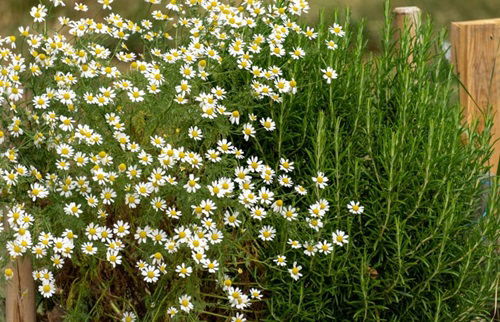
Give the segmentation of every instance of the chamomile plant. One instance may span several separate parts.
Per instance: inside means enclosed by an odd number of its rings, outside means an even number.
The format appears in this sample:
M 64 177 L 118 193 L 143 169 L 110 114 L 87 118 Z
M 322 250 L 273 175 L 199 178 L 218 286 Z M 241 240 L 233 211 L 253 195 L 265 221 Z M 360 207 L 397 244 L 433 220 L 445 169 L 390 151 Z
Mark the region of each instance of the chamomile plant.
M 11 261 L 30 255 L 35 268 L 33 274 L 41 297 L 57 302 L 58 297 L 75 298 L 99 290 L 110 296 L 104 303 L 101 297 L 79 310 L 95 318 L 108 315 L 128 321 L 136 319 L 155 320 L 162 317 L 209 315 L 221 316 L 221 310 L 235 321 L 245 321 L 245 314 L 266 297 L 265 291 L 245 273 L 247 262 L 263 263 L 271 269 L 288 273 L 287 282 L 293 283 L 304 277 L 305 266 L 293 258 L 296 253 L 325 257 L 351 240 L 343 229 L 324 231 L 325 217 L 331 205 L 321 194 L 331 182 L 323 169 L 299 179 L 294 178 L 295 163 L 279 150 L 262 148 L 259 137 L 273 137 L 277 131 L 276 111 L 286 97 L 293 97 L 300 89 L 300 61 L 309 54 L 301 44 L 315 43 L 318 33 L 311 27 L 301 26 L 296 20 L 310 9 L 306 0 L 265 1 L 247 0 L 238 5 L 213 0 L 145 1 L 143 18 L 132 20 L 113 10 L 113 0 L 71 4 L 66 0 L 43 1 L 29 11 L 34 22 L 28 27 L 19 27 L 20 38 L 8 37 L 0 39 L 2 67 L 0 79 L 0 101 L 3 106 L 1 183 L 6 202 L 4 209 L 6 246 Z M 339 24 L 333 24 L 322 46 L 329 51 L 335 50 L 346 33 Z M 339 75 L 329 62 L 321 68 L 324 83 L 333 87 Z M 277 224 L 307 228 L 302 235 L 285 236 Z M 63 276 L 75 276 L 95 286 L 89 290 L 77 283 L 68 285 Z M 242 92 L 228 92 L 228 82 L 236 73 Z M 358 201 L 347 205 L 354 215 L 361 215 L 364 209 Z M 280 250 L 267 259 L 262 257 L 269 245 L 279 245 Z M 58 16 L 55 7 L 75 6 L 68 16 Z M 9 268 L 4 276 L 10 280 L 15 273 Z M 94 18 L 96 10 L 103 13 L 103 19 Z M 303 196 L 313 194 L 314 201 Z

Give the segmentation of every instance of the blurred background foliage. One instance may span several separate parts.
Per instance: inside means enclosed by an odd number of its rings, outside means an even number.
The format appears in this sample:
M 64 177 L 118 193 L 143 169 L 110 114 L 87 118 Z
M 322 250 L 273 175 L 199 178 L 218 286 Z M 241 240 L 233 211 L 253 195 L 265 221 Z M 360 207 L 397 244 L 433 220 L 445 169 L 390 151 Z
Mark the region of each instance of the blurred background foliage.
M 424 16 L 429 16 L 434 23 L 435 29 L 445 28 L 449 29 L 449 25 L 451 21 L 456 21 L 495 18 L 500 18 L 500 0 L 475 0 L 471 1 L 463 0 L 391 0 L 392 7 L 405 6 L 416 6 L 420 8 Z M 317 20 L 319 10 L 324 9 L 328 12 L 336 9 L 349 8 L 351 12 L 353 22 L 358 22 L 365 19 L 366 25 L 366 31 L 369 41 L 369 49 L 379 49 L 381 33 L 380 32 L 383 27 L 384 21 L 384 12 L 383 10 L 384 0 L 310 0 L 312 9 L 309 13 L 308 18 L 309 22 L 313 23 Z
M 500 18 L 500 0 L 396 0 L 392 0 L 392 6 L 417 6 L 422 9 L 423 14 L 429 16 L 437 28 L 444 27 L 448 28 L 451 21 L 455 21 L 494 18 Z M 380 31 L 383 27 L 384 17 L 383 6 L 384 0 L 309 0 L 312 8 L 306 18 L 308 23 L 313 24 L 317 22 L 320 10 L 324 10 L 328 13 L 333 13 L 334 10 L 342 10 L 349 8 L 352 15 L 352 23 L 366 21 L 366 35 L 369 40 L 369 49 L 378 50 L 380 41 Z M 2 15 L 0 22 L 0 28 L 2 35 L 9 35 L 16 32 L 19 25 L 26 25 L 30 23 L 29 11 L 31 7 L 38 4 L 40 0 L 0 0 L 0 11 Z M 145 11 L 148 5 L 143 0 L 114 0 L 113 7 L 126 18 L 141 16 L 141 11 Z M 75 2 L 87 3 L 91 9 L 96 4 L 98 0 L 79 0 Z M 69 0 L 64 10 L 76 13 L 72 10 L 75 0 Z

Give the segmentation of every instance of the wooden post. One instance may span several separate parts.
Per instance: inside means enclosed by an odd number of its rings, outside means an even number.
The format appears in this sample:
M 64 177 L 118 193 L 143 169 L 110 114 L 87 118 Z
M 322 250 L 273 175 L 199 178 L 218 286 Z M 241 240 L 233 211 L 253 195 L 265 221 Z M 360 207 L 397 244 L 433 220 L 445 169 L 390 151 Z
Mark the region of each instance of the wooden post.
M 28 256 L 24 256 L 11 262 L 9 267 L 13 269 L 14 275 L 12 279 L 6 282 L 7 286 L 6 291 L 6 321 L 13 322 L 36 322 L 35 301 L 35 289 L 34 280 L 32 274 L 32 267 L 31 260 Z
M 418 28 L 421 23 L 421 11 L 418 7 L 414 6 L 407 7 L 396 7 L 393 11 L 393 23 L 396 30 L 395 35 L 396 39 L 400 39 L 400 31 L 406 28 L 409 30 L 411 38 L 415 38 L 417 36 L 416 33 Z
M 36 322 L 35 281 L 34 283 L 33 272 L 32 261 L 29 252 L 27 254 L 10 261 L 7 267 L 13 270 L 14 275 L 11 280 L 6 281 L 5 294 L 5 314 L 7 322 Z M 7 218 L 5 216 L 4 221 L 4 226 L 6 231 L 10 230 Z M 6 144 L 13 145 L 9 140 L 8 134 L 5 138 Z M 28 94 L 24 93 L 24 99 L 30 99 Z M 1 191 L 2 195 L 5 191 Z M 2 198 L 7 197 L 3 195 Z
M 475 120 L 479 121 L 479 130 L 484 129 L 484 114 L 491 106 L 494 119 L 492 134 L 493 154 L 488 163 L 491 167 L 491 172 L 495 175 L 499 164 L 500 152 L 500 48 L 500 19 L 481 20 L 458 22 L 452 22 L 451 29 L 452 61 L 455 65 L 458 76 L 464 86 L 460 88 L 460 102 L 464 109 L 464 121 L 469 123 Z
M 408 7 L 396 7 L 393 11 L 393 16 L 394 38 L 398 47 L 400 46 L 399 42 L 401 37 L 401 32 L 408 31 L 409 35 L 409 40 L 411 41 L 410 46 L 414 44 L 412 43 L 418 38 L 417 31 L 421 23 L 421 11 L 418 7 L 414 6 Z M 407 61 L 410 65 L 413 61 L 413 55 L 411 52 L 408 57 Z
M 27 255 L 10 261 L 7 267 L 13 270 L 13 277 L 5 282 L 5 321 L 10 322 L 36 322 L 35 293 L 35 284 L 32 272 L 32 263 L 28 253 Z M 9 229 L 9 225 L 5 216 L 4 221 L 4 226 L 7 232 Z
M 392 12 L 394 15 L 394 19 L 393 21 L 395 29 L 399 29 L 403 30 L 405 27 L 410 29 L 410 33 L 412 37 L 415 37 L 417 33 L 416 34 L 417 29 L 420 24 L 422 14 L 419 7 L 396 7 Z

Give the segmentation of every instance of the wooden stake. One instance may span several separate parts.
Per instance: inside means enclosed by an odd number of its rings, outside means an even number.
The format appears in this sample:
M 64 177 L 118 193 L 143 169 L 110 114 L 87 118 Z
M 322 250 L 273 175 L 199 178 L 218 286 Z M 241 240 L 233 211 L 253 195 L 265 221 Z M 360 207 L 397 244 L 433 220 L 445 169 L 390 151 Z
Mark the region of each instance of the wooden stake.
M 464 87 L 460 89 L 460 102 L 464 109 L 464 121 L 470 123 L 475 120 L 479 121 L 479 130 L 484 129 L 484 114 L 491 106 L 494 117 L 494 124 L 492 130 L 493 155 L 487 164 L 492 167 L 491 172 L 495 174 L 499 165 L 500 151 L 500 38 L 500 19 L 481 20 L 458 22 L 452 22 L 451 29 L 452 61 L 455 65 L 458 76 Z
M 5 303 L 5 321 L 12 322 L 36 322 L 35 295 L 35 285 L 32 273 L 32 265 L 31 258 L 27 255 L 11 261 L 7 267 L 13 270 L 14 275 L 12 279 L 5 281 L 5 294 L 6 298 Z M 9 229 L 9 225 L 5 216 L 4 221 L 4 226 L 7 232 Z
M 35 289 L 34 280 L 32 276 L 32 268 L 31 259 L 27 256 L 14 260 L 10 266 L 14 272 L 14 276 L 11 280 L 7 281 L 6 296 L 6 321 L 19 322 L 36 322 L 35 303 Z
M 421 11 L 418 7 L 414 6 L 410 6 L 408 7 L 396 7 L 393 11 L 393 23 L 395 31 L 394 35 L 397 42 L 400 38 L 400 33 L 406 29 L 409 31 L 411 40 L 417 38 L 417 30 L 421 23 Z

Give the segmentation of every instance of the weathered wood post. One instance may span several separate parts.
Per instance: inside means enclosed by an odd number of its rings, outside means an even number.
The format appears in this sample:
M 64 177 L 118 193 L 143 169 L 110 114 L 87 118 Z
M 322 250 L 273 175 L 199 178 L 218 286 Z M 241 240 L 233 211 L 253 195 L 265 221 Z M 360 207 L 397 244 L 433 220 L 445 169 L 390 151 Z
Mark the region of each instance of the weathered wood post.
M 495 175 L 498 168 L 500 155 L 500 38 L 500 19 L 481 20 L 458 22 L 451 22 L 451 29 L 452 61 L 454 63 L 459 79 L 464 86 L 460 88 L 460 102 L 464 109 L 464 121 L 468 122 L 479 121 L 479 130 L 484 129 L 484 113 L 491 106 L 494 119 L 492 131 L 493 154 L 489 161 L 488 165 L 492 166 L 491 172 Z
M 6 296 L 5 307 L 5 311 L 6 317 L 5 321 L 10 322 L 36 322 L 35 301 L 35 285 L 32 273 L 32 265 L 31 258 L 27 255 L 11 261 L 6 268 L 12 270 L 13 274 L 12 279 L 6 281 L 5 296 Z M 9 227 L 6 217 L 4 219 L 4 225 L 7 231 Z
M 397 7 L 393 9 L 393 16 L 394 38 L 398 46 L 400 46 L 399 42 L 401 37 L 401 32 L 408 31 L 409 37 L 412 42 L 418 39 L 417 31 L 421 23 L 421 11 L 418 7 L 414 6 L 410 6 L 408 7 Z M 412 63 L 413 59 L 413 55 L 411 53 L 408 58 L 408 63 Z
M 8 266 L 13 270 L 14 274 L 12 279 L 7 281 L 6 294 L 6 321 L 11 322 L 36 322 L 35 303 L 35 287 L 32 275 L 32 266 L 30 258 L 24 255 L 23 257 L 15 260 Z
M 29 254 L 10 261 L 6 269 L 10 269 L 13 275 L 12 278 L 5 282 L 5 322 L 36 322 L 35 293 L 35 285 L 32 273 L 32 263 Z M 4 226 L 7 231 L 9 230 L 9 225 L 5 216 L 4 219 Z
M 396 30 L 395 35 L 396 39 L 400 39 L 400 32 L 406 28 L 409 30 L 411 38 L 415 38 L 417 30 L 421 22 L 421 11 L 418 7 L 414 6 L 407 7 L 397 7 L 393 9 L 393 23 Z

